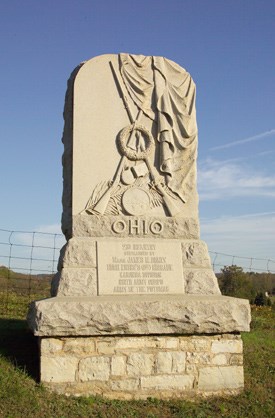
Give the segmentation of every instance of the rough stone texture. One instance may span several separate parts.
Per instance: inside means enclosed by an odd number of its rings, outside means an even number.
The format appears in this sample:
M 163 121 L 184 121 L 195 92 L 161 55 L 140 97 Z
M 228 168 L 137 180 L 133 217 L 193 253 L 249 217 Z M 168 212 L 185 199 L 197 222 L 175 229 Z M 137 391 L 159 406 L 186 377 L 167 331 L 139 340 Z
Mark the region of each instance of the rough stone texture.
M 78 375 L 79 381 L 101 380 L 105 381 L 109 379 L 110 373 L 110 363 L 111 361 L 109 357 L 99 356 L 101 357 L 90 357 L 82 359 L 79 362 Z
M 52 296 L 94 296 L 100 293 L 98 288 L 100 283 L 100 278 L 98 272 L 98 251 L 97 247 L 104 239 L 94 239 L 87 237 L 74 237 L 68 241 L 67 245 L 61 249 L 59 268 L 61 270 L 54 278 L 52 284 Z M 183 283 L 177 286 L 182 289 L 179 293 L 183 293 L 203 295 L 219 295 L 220 291 L 218 285 L 217 279 L 212 269 L 206 244 L 203 241 L 191 239 L 185 240 L 165 240 L 167 247 L 167 261 L 171 256 L 174 246 L 169 247 L 169 242 L 176 243 L 181 246 L 182 262 L 182 268 L 178 268 L 178 276 L 177 271 L 173 271 L 176 279 L 172 282 Z M 137 243 L 146 244 L 155 242 L 152 238 L 149 240 L 127 240 L 123 239 L 111 240 L 114 242 L 125 245 L 125 243 Z M 112 272 L 110 272 L 110 278 L 107 283 L 114 283 L 109 289 L 114 289 L 117 284 L 117 278 L 112 278 Z M 162 288 L 167 287 L 169 289 L 166 293 L 177 293 L 171 291 L 169 283 L 165 277 Z M 110 256 L 110 261 L 113 255 L 116 256 L 113 252 Z M 157 251 L 154 255 L 159 255 Z
M 171 390 L 175 389 L 186 390 L 191 390 L 193 386 L 194 378 L 189 375 L 184 376 L 178 375 L 174 376 L 165 375 L 161 376 L 157 376 L 141 377 L 141 389 L 149 389 L 158 390 L 160 389 L 165 390 L 169 389 Z
M 78 361 L 77 357 L 69 356 L 64 357 L 60 356 L 56 357 L 45 357 L 42 353 L 41 359 L 41 363 L 40 367 L 43 372 L 43 382 L 59 382 L 57 383 L 66 382 L 74 382 L 76 378 L 75 375 L 77 369 Z M 43 348 L 44 353 L 46 348 Z
M 207 245 L 203 241 L 199 240 L 187 241 L 187 240 L 182 242 L 182 262 L 184 267 L 211 268 L 211 261 L 209 256 L 208 251 Z
M 66 246 L 66 250 L 64 254 L 62 268 L 70 267 L 97 267 L 96 254 L 96 241 L 92 239 L 82 238 L 73 238 L 68 241 Z
M 187 334 L 216 333 L 224 333 L 240 331 L 249 331 L 250 315 L 249 301 L 245 300 L 222 296 L 167 295 L 158 295 L 154 296 L 144 295 L 137 297 L 125 296 L 106 296 L 85 298 L 59 297 L 33 302 L 29 315 L 29 325 L 35 335 L 41 336 L 78 335 L 153 334 L 166 334 L 183 333 Z
M 56 275 L 52 283 L 52 287 L 51 292 L 52 296 L 84 296 L 96 296 L 98 292 L 97 283 L 97 269 L 92 267 L 93 268 L 63 268 L 61 272 Z
M 229 352 L 230 353 L 242 353 L 243 349 L 242 345 L 240 345 L 238 341 L 231 341 L 217 340 L 219 341 L 214 341 L 212 344 L 212 352 L 217 353 Z
M 199 372 L 198 389 L 202 391 L 217 391 L 225 389 L 237 389 L 244 386 L 244 380 L 243 367 L 239 366 L 232 366 L 228 368 L 224 367 L 209 367 L 201 368 Z
M 122 238 L 126 237 L 131 238 L 151 238 L 190 239 L 199 239 L 199 225 L 197 220 L 193 218 L 161 217 L 152 216 L 140 217 L 139 218 L 132 216 L 118 216 L 120 217 L 110 215 L 100 216 L 91 216 L 82 214 L 82 215 L 73 215 L 73 237 L 113 237 Z M 161 221 L 164 226 L 162 232 L 158 234 L 153 234 L 150 230 L 145 234 L 142 233 L 142 223 L 144 219 L 149 224 L 154 221 Z M 113 223 L 119 219 L 123 220 L 127 226 L 125 230 L 120 233 L 115 232 L 112 227 Z M 136 233 L 130 234 L 130 226 L 129 221 L 134 223 L 138 221 L 140 225 L 140 234 Z
M 182 336 L 172 337 L 168 336 L 104 337 L 77 337 L 41 338 L 41 381 L 51 389 L 62 393 L 78 395 L 83 394 L 99 394 L 110 398 L 131 399 L 143 399 L 149 396 L 156 397 L 161 399 L 179 397 L 191 398 L 197 395 L 237 393 L 244 387 L 243 374 L 242 341 L 240 335 L 224 334 L 213 336 Z M 234 364 L 237 355 L 239 364 Z
M 153 371 L 154 361 L 154 357 L 152 354 L 142 353 L 138 352 L 140 353 L 131 353 L 128 358 L 127 361 L 127 374 L 132 377 L 135 376 L 139 376 L 141 375 L 146 376 L 151 375 Z
M 212 269 L 208 268 L 203 268 L 199 269 L 184 269 L 185 292 L 185 293 L 189 294 L 193 294 L 210 295 L 221 294 L 218 284 L 217 279 Z
M 94 268 L 63 268 L 61 272 L 56 275 L 52 284 L 52 288 L 51 292 L 52 296 L 58 295 L 59 296 L 96 296 L 98 292 L 97 291 L 97 270 Z
M 124 376 L 126 373 L 126 360 L 125 356 L 117 356 L 112 358 L 111 370 L 111 374 L 114 376 Z

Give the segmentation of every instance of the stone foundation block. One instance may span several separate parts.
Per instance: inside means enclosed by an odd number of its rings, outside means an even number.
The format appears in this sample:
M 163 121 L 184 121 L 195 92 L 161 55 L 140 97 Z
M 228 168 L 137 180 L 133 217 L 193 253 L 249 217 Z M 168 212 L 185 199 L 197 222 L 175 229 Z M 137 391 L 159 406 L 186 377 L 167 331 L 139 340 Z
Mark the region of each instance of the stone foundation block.
M 244 381 L 243 366 L 232 366 L 230 367 L 207 367 L 200 369 L 199 374 L 198 385 L 198 389 L 202 391 L 216 391 L 232 389 L 237 389 L 244 386 Z
M 69 337 L 41 338 L 41 381 L 52 390 L 62 393 L 77 395 L 94 395 L 99 394 L 108 398 L 129 399 L 144 399 L 149 396 L 164 399 L 179 397 L 191 398 L 197 395 L 206 394 L 223 394 L 237 392 L 243 388 L 244 384 L 241 348 L 242 344 L 240 335 L 235 334 L 189 336 L 137 336 L 125 337 L 121 336 Z

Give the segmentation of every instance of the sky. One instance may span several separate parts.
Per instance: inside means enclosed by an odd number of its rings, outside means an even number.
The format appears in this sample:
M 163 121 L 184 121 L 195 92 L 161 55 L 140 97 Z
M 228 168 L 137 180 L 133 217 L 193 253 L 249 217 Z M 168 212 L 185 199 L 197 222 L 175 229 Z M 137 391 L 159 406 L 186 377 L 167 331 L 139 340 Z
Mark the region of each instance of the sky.
M 101 54 L 127 52 L 136 54 L 164 56 L 178 63 L 190 73 L 197 85 L 197 121 L 199 130 L 198 185 L 200 201 L 201 238 L 206 241 L 210 251 L 251 258 L 275 259 L 275 164 L 275 0 L 43 0 L 5 0 L 0 3 L 0 58 L 1 62 L 0 95 L 0 137 L 1 141 L 0 188 L 0 229 L 60 233 L 62 181 L 62 151 L 63 110 L 67 79 L 73 70 L 79 63 Z

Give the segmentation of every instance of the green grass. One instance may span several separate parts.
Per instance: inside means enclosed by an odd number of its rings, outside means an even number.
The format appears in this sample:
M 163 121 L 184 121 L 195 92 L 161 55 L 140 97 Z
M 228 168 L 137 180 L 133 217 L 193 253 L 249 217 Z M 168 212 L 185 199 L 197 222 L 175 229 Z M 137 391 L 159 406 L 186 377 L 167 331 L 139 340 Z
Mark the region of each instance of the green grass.
M 13 292 L 0 292 L 0 318 L 11 319 L 25 319 L 27 315 L 30 301 L 42 299 L 50 296 L 49 288 L 44 291 L 37 293 L 22 294 Z
M 25 320 L 0 319 L 0 417 L 10 418 L 25 417 L 44 418 L 96 417 L 121 418 L 136 417 L 157 418 L 175 417 L 188 418 L 236 417 L 250 418 L 275 417 L 274 352 L 275 347 L 273 330 L 275 313 L 271 308 L 252 308 L 252 332 L 243 334 L 245 367 L 245 390 L 239 395 L 234 397 L 203 399 L 192 402 L 178 400 L 174 401 L 164 401 L 153 399 L 149 399 L 145 401 L 112 401 L 103 399 L 99 397 L 77 398 L 64 396 L 51 393 L 41 385 L 37 383 L 39 358 L 38 360 L 37 340 L 27 331 Z

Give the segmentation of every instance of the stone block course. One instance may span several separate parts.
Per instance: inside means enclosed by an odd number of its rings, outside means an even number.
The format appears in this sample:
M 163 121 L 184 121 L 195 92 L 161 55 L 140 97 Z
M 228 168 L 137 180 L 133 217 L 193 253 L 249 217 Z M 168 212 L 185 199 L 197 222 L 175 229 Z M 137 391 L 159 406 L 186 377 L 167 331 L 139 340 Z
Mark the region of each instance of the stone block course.
M 202 335 L 198 336 L 138 336 L 126 337 L 116 336 L 41 338 L 41 380 L 46 383 L 51 383 L 53 390 L 69 393 L 101 394 L 110 398 L 131 399 L 141 399 L 151 396 L 169 398 L 187 393 L 193 396 L 202 392 L 226 393 L 227 390 L 242 390 L 243 383 L 242 353 L 239 352 L 241 346 L 241 336 L 227 334 L 215 336 Z
M 130 376 L 144 376 L 151 375 L 153 371 L 154 362 L 154 358 L 153 354 L 141 353 L 132 353 L 128 356 L 127 363 L 127 374 Z
M 191 390 L 193 385 L 194 378 L 190 375 L 173 375 L 175 376 L 167 375 L 163 375 L 159 376 L 150 376 L 141 378 L 141 389 L 152 389 L 156 390 L 160 389 L 169 390 L 177 389 L 184 390 Z
M 226 341 L 220 340 L 222 341 L 214 341 L 212 344 L 212 346 L 211 351 L 214 353 L 219 353 L 223 352 L 232 353 L 242 353 L 243 349 L 241 340 L 232 340 Z
M 76 382 L 76 374 L 78 363 L 78 358 L 71 356 L 72 357 L 66 356 L 65 357 L 59 356 L 47 357 L 42 354 L 41 359 L 41 376 L 43 376 L 43 382 L 54 382 L 58 383 L 69 382 Z
M 218 391 L 224 389 L 237 389 L 243 387 L 244 383 L 243 368 L 240 366 L 232 366 L 230 367 L 209 367 L 201 368 L 199 372 L 198 389 L 204 391 Z
M 111 362 L 111 374 L 114 376 L 125 376 L 126 374 L 126 357 L 124 356 L 113 356 Z
M 109 379 L 110 373 L 110 357 L 103 357 L 97 356 L 99 357 L 90 357 L 82 359 L 79 362 L 78 377 L 80 381 L 100 380 L 105 381 Z

